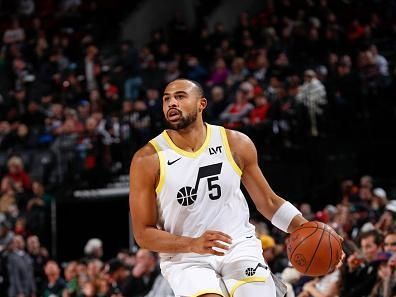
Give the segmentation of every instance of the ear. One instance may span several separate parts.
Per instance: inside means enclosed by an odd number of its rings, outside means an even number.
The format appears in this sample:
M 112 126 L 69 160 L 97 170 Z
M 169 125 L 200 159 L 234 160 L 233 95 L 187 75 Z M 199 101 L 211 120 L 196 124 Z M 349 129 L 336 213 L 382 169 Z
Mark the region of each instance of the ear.
M 203 97 L 199 100 L 199 106 L 198 108 L 200 113 L 201 112 L 207 107 L 207 99 Z

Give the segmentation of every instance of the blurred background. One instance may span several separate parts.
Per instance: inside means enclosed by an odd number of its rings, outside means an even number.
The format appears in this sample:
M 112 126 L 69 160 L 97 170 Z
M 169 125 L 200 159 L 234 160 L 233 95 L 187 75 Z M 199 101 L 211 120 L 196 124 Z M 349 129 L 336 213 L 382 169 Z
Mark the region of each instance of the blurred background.
M 156 264 L 156 255 L 144 250 L 139 258 L 130 228 L 128 199 L 129 165 L 134 152 L 163 130 L 162 93 L 167 83 L 180 77 L 196 80 L 203 85 L 209 104 L 204 116 L 207 122 L 242 131 L 252 138 L 258 149 L 260 166 L 275 191 L 298 206 L 307 217 L 329 223 L 341 234 L 359 246 L 359 233 L 373 229 L 383 232 L 392 227 L 396 211 L 396 188 L 395 156 L 396 146 L 396 1 L 392 0 L 265 0 L 213 0 L 169 1 L 147 0 L 124 1 L 56 0 L 0 0 L 0 252 L 5 260 L 14 249 L 26 251 L 34 261 L 36 296 L 92 296 L 108 294 L 111 281 L 104 277 L 87 277 L 86 281 L 70 282 L 78 276 L 99 273 L 105 266 L 107 277 L 121 267 L 133 272 L 137 259 Z M 249 199 L 252 220 L 257 226 L 258 236 L 269 235 L 271 248 L 277 244 L 277 256 L 283 253 L 284 236 L 273 229 L 257 212 Z M 10 291 L 9 266 L 4 259 L 0 264 L 0 296 L 18 296 Z M 57 275 L 56 270 L 70 290 L 48 290 L 48 275 Z M 113 293 L 128 296 L 145 296 L 153 284 L 147 285 L 140 293 Z M 99 254 L 92 256 L 92 250 L 99 246 Z

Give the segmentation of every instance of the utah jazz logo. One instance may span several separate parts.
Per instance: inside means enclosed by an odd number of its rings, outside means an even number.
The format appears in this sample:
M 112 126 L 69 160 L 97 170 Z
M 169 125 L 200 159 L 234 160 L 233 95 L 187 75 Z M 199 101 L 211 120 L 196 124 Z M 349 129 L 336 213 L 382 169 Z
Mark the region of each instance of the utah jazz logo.
M 245 274 L 248 276 L 252 276 L 255 275 L 256 271 L 259 268 L 257 267 L 261 267 L 267 270 L 268 268 L 268 267 L 260 263 L 259 262 L 255 268 L 250 267 L 245 270 Z
M 204 166 L 199 168 L 197 178 L 195 183 L 195 187 L 186 186 L 180 189 L 177 194 L 177 201 L 183 206 L 187 206 L 193 204 L 197 198 L 197 195 L 200 179 L 207 178 L 208 188 L 210 192 L 208 197 L 212 200 L 218 200 L 221 196 L 221 186 L 215 183 L 219 179 L 218 176 L 221 172 L 222 167 L 222 163 L 217 163 L 210 165 Z

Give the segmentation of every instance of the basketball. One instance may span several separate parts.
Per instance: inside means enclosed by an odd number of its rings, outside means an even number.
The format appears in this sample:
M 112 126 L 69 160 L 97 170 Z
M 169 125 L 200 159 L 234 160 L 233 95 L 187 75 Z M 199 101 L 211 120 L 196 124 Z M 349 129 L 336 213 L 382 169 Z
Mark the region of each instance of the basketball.
M 342 246 L 338 234 L 330 227 L 322 222 L 312 221 L 304 224 L 292 232 L 287 243 L 287 254 L 290 261 L 297 271 L 305 275 L 312 276 L 321 276 L 332 272 L 341 259 L 342 255 Z
M 177 196 L 177 201 L 183 206 L 185 206 L 192 205 L 195 201 L 197 197 L 197 194 L 193 187 L 186 186 L 188 187 L 184 187 L 179 190 Z

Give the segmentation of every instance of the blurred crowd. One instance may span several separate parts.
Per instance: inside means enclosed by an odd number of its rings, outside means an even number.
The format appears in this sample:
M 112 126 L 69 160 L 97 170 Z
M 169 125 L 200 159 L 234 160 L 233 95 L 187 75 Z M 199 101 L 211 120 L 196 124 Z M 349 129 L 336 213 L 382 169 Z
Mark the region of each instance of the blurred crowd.
M 265 9 L 253 15 L 241 12 L 236 28 L 227 31 L 221 21 L 210 27 L 202 20 L 193 27 L 188 27 L 181 13 L 177 13 L 167 26 L 153 31 L 148 43 L 138 49 L 132 41 L 110 42 L 99 34 L 100 9 L 94 1 L 62 1 L 59 12 L 40 16 L 42 8 L 29 14 L 8 14 L 0 23 L 3 35 L 0 52 L 0 167 L 4 172 L 7 159 L 16 154 L 23 158 L 26 168 L 32 176 L 50 185 L 66 182 L 74 182 L 85 188 L 101 185 L 115 175 L 127 172 L 132 153 L 163 128 L 161 93 L 165 85 L 176 78 L 185 77 L 200 82 L 204 87 L 209 103 L 205 116 L 208 122 L 244 131 L 255 140 L 259 149 L 269 153 L 282 148 L 304 148 L 307 138 L 350 137 L 364 133 L 387 131 L 386 127 L 395 120 L 395 104 L 391 94 L 395 92 L 394 67 L 396 43 L 395 6 L 394 1 L 344 1 L 338 2 L 302 0 L 298 1 L 266 1 Z
M 396 266 L 396 200 L 389 200 L 387 193 L 383 188 L 377 187 L 371 176 L 363 176 L 357 184 L 350 180 L 344 180 L 340 186 L 339 196 L 336 203 L 327 205 L 318 211 L 312 211 L 310 204 L 306 203 L 299 205 L 300 210 L 307 219 L 319 221 L 328 224 L 344 238 L 343 247 L 346 257 L 343 266 L 325 276 L 317 278 L 304 276 L 291 266 L 288 260 L 285 247 L 287 236 L 272 226 L 256 221 L 258 236 L 262 240 L 263 254 L 273 272 L 288 285 L 288 296 L 309 297 L 337 296 L 344 297 L 387 297 L 396 296 L 396 274 L 394 273 Z
M 259 151 L 269 153 L 284 149 L 304 149 L 308 144 L 307 139 L 338 139 L 380 132 L 388 135 L 390 126 L 396 119 L 396 105 L 392 94 L 396 93 L 394 64 L 396 59 L 396 2 L 391 0 L 363 1 L 290 0 L 266 1 L 264 10 L 254 14 L 241 13 L 236 27 L 229 31 L 221 21 L 210 27 L 201 16 L 194 27 L 187 26 L 182 14 L 177 12 L 166 27 L 153 30 L 148 43 L 141 47 L 128 40 L 114 42 L 115 31 L 104 20 L 106 13 L 97 1 L 40 1 L 0 1 L 0 78 L 0 296 L 19 297 L 48 296 L 171 296 L 169 288 L 159 274 L 157 255 L 145 250 L 122 251 L 113 259 L 105 261 L 99 251 L 94 256 L 91 250 L 99 240 L 90 241 L 83 259 L 66 263 L 56 263 L 45 248 L 49 246 L 50 207 L 54 200 L 51 194 L 58 186 L 70 185 L 86 188 L 101 187 L 114 176 L 128 172 L 131 157 L 136 150 L 164 128 L 161 93 L 165 85 L 176 78 L 184 77 L 201 83 L 209 100 L 205 116 L 207 122 L 246 132 L 255 142 Z M 318 212 L 311 212 L 309 202 L 299 206 L 307 218 L 327 222 L 346 239 L 344 243 L 347 256 L 346 266 L 323 278 L 309 279 L 298 274 L 288 263 L 284 248 L 285 237 L 257 220 L 258 237 L 262 238 L 264 254 L 274 272 L 289 284 L 289 296 L 394 296 L 395 277 L 393 271 L 396 260 L 392 257 L 396 244 L 393 222 L 396 217 L 396 202 L 390 199 L 382 188 L 374 188 L 371 177 L 364 177 L 359 185 L 349 180 L 342 182 L 340 199 Z
M 257 237 L 262 241 L 263 255 L 274 274 L 287 284 L 288 290 L 287 297 L 336 297 L 392 297 L 396 295 L 396 200 L 390 200 L 386 191 L 377 185 L 371 176 L 363 176 L 357 184 L 351 180 L 344 180 L 340 186 L 339 195 L 334 203 L 316 211 L 312 210 L 309 202 L 297 205 L 306 219 L 324 222 L 332 227 L 344 238 L 343 247 L 346 257 L 342 267 L 323 277 L 315 278 L 304 276 L 291 266 L 286 253 L 287 235 L 274 227 L 266 220 L 252 218 L 251 222 L 256 226 Z M 33 234 L 22 235 L 5 220 L 0 220 L 0 295 L 12 297 L 17 296 L 101 297 L 105 296 L 114 297 L 173 297 L 172 291 L 160 272 L 158 255 L 136 246 L 130 249 L 121 250 L 111 259 L 103 259 L 103 244 L 100 239 L 92 238 L 86 243 L 82 258 L 60 263 L 52 259 L 39 237 Z

